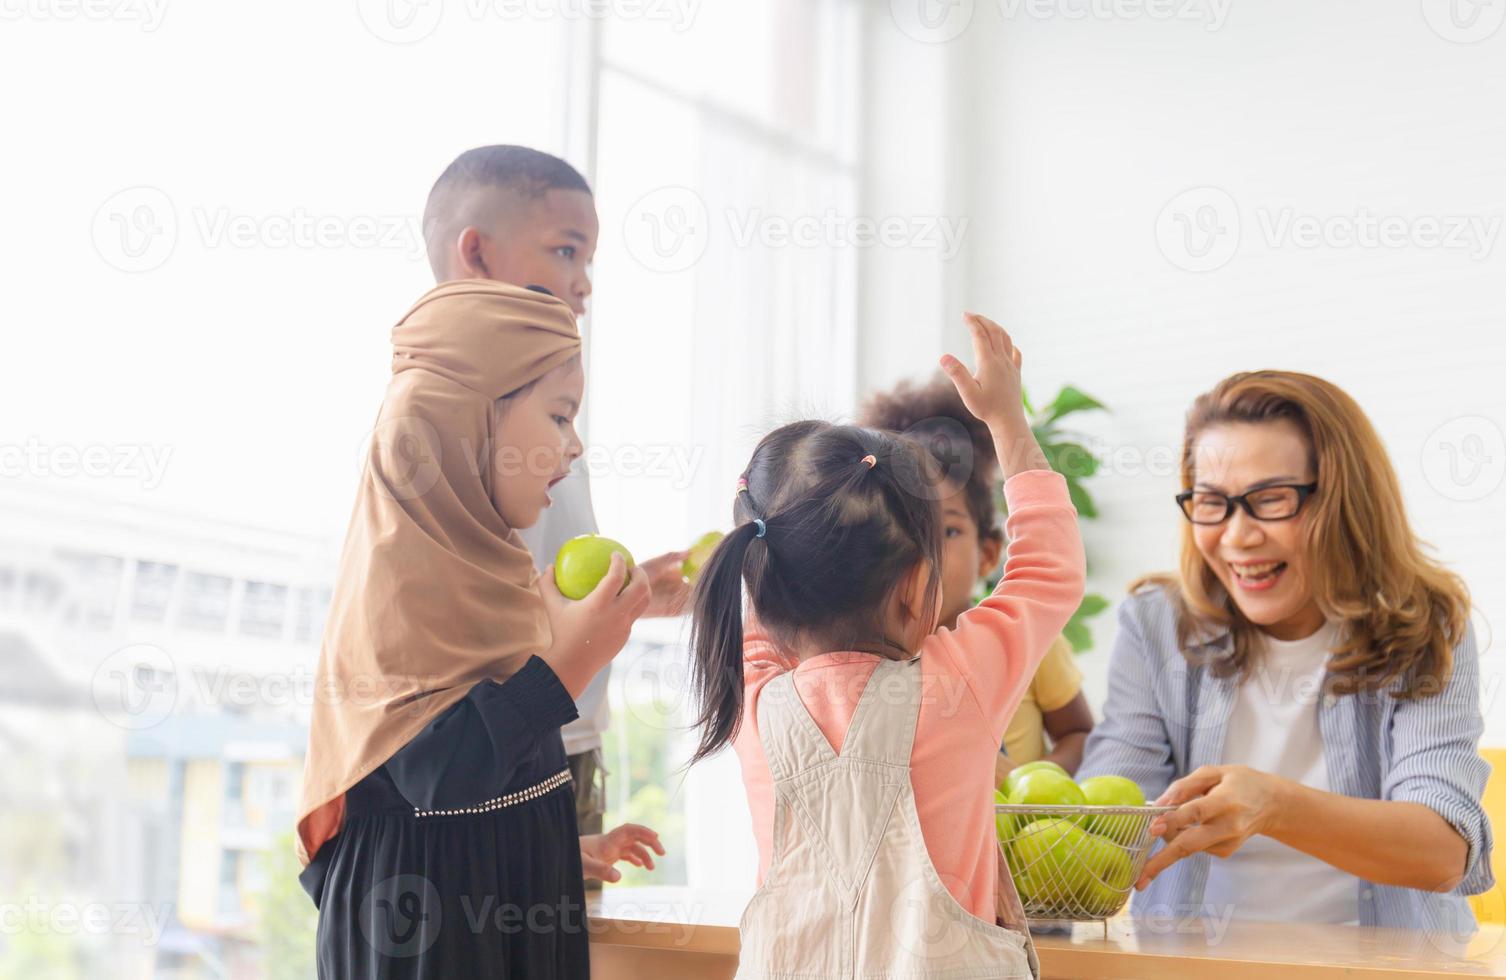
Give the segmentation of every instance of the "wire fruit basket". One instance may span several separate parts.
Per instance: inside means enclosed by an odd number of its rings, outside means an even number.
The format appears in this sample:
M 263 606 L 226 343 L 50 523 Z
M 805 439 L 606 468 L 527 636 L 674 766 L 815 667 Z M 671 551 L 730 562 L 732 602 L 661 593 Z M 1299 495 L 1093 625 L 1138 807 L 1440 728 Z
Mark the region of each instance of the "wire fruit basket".
M 1062 806 L 994 804 L 1000 844 L 1027 918 L 1038 920 L 1105 921 L 1122 911 L 1152 847 L 1149 826 L 1156 816 L 1172 812 L 1174 807 L 1132 806 Z

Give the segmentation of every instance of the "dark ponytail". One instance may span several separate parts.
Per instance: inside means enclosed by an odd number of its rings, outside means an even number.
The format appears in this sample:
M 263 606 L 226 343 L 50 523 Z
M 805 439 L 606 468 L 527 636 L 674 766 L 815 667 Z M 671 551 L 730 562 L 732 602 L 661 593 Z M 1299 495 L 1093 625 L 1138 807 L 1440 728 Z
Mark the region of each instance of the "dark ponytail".
M 743 705 L 743 570 L 749 546 L 757 539 L 757 526 L 750 521 L 738 527 L 721 541 L 701 570 L 693 596 L 691 684 L 700 707 L 697 723 L 701 739 L 690 764 L 720 749 L 734 737 Z
M 777 642 L 791 646 L 804 639 L 834 651 L 883 642 L 883 618 L 888 601 L 907 574 L 924 561 L 931 569 L 926 602 L 933 614 L 939 605 L 941 540 L 936 496 L 929 491 L 935 461 L 910 440 L 867 429 L 810 420 L 785 426 L 767 435 L 755 450 L 734 498 L 735 529 L 718 546 L 701 572 L 693 599 L 691 684 L 698 698 L 700 739 L 691 764 L 721 749 L 735 738 L 743 709 L 743 587 L 761 626 Z

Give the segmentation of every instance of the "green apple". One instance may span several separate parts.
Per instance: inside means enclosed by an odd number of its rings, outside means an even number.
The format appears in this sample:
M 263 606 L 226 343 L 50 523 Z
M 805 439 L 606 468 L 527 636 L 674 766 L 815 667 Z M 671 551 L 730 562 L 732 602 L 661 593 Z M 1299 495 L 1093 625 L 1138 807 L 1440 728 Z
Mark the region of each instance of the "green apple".
M 1068 819 L 1049 818 L 1031 821 L 1017 834 L 1008 848 L 1007 855 L 1012 878 L 1022 901 L 1035 907 L 1034 912 L 1049 909 L 1061 911 L 1071 901 L 1070 878 L 1076 842 L 1086 834 Z
M 579 600 L 590 594 L 609 571 L 611 555 L 615 552 L 623 556 L 629 569 L 634 567 L 634 560 L 627 548 L 615 540 L 594 534 L 586 534 L 571 539 L 562 545 L 555 559 L 555 581 L 561 593 L 571 600 Z
M 1070 774 L 1058 764 L 1045 760 L 1038 760 L 1022 764 L 1013 769 L 1006 778 L 1004 789 L 1007 794 L 1012 793 L 1017 782 L 1027 774 L 1044 769 L 1058 773 L 1063 776 L 1070 778 Z
M 1074 896 L 1079 900 L 1083 913 L 1096 917 L 1106 917 L 1117 913 L 1123 905 L 1131 883 L 1132 861 L 1123 847 L 1109 839 L 1092 833 L 1083 833 L 1081 838 L 1075 842 L 1075 865 L 1070 876 Z
M 1008 842 L 1014 834 L 1013 818 L 1009 815 L 996 813 L 996 828 L 1000 842 Z M 994 793 L 994 800 L 996 804 L 1009 804 L 1008 795 L 1001 789 L 996 789 Z
M 1145 797 L 1136 783 L 1124 777 L 1108 775 L 1085 779 L 1080 785 L 1089 806 L 1142 807 L 1146 804 Z M 1144 821 L 1138 817 L 1104 815 L 1087 817 L 1084 823 L 1084 829 L 1124 845 L 1133 844 Z
M 723 531 L 711 531 L 699 538 L 691 547 L 688 555 L 682 563 L 681 569 L 684 577 L 692 583 L 696 580 L 701 568 L 709 558 L 712 552 L 724 537 Z
M 1105 917 L 1118 912 L 1130 887 L 1132 864 L 1125 850 L 1110 841 L 1084 831 L 1069 819 L 1049 818 L 1029 822 L 1014 839 L 1008 850 L 1011 874 L 1022 900 L 1035 906 L 1034 911 L 1058 918 Z
M 1009 803 L 1019 805 L 1044 806 L 1085 806 L 1085 794 L 1068 775 L 1049 769 L 1038 769 L 1022 775 L 1009 793 Z

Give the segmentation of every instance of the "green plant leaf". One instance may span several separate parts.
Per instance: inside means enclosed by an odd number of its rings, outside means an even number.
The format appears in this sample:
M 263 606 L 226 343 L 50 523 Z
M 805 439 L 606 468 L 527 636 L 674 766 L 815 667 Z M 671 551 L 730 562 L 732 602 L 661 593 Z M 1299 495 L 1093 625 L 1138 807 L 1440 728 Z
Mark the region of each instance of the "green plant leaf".
M 1091 593 L 1086 595 L 1061 633 L 1072 645 L 1074 652 L 1080 653 L 1092 648 L 1092 633 L 1087 624 L 1088 620 L 1102 613 L 1109 605 L 1108 600 L 1102 595 Z
M 1069 477 L 1067 481 L 1070 498 L 1077 510 L 1080 517 L 1087 518 L 1096 518 L 1098 514 L 1095 503 L 1087 491 L 1076 480 Z
M 1092 633 L 1086 624 L 1073 618 L 1063 627 L 1062 634 L 1070 643 L 1075 653 L 1080 653 L 1092 648 Z
M 1106 597 L 1095 593 L 1090 593 L 1085 595 L 1074 617 L 1088 618 L 1100 614 L 1108 608 L 1109 602 Z
M 1099 469 L 1099 462 L 1087 448 L 1076 442 L 1064 441 L 1043 444 L 1042 447 L 1053 469 L 1071 479 L 1082 479 L 1093 475 Z
M 1061 389 L 1051 404 L 1046 407 L 1043 422 L 1048 424 L 1074 412 L 1090 410 L 1107 410 L 1102 403 L 1071 385 L 1067 385 Z

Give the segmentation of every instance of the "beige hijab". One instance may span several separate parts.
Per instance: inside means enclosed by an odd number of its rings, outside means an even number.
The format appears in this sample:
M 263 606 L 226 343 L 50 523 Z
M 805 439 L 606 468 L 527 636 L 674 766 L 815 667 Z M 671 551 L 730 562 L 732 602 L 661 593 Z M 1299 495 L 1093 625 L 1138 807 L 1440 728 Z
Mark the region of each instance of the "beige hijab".
M 393 329 L 393 374 L 378 415 L 347 533 L 321 650 L 297 826 L 299 859 L 305 865 L 343 825 L 344 794 L 485 678 L 508 676 L 551 641 L 531 555 L 515 530 L 505 524 L 491 500 L 494 402 L 570 360 L 582 348 L 573 315 L 565 303 L 546 295 L 490 281 L 461 279 L 430 290 Z

